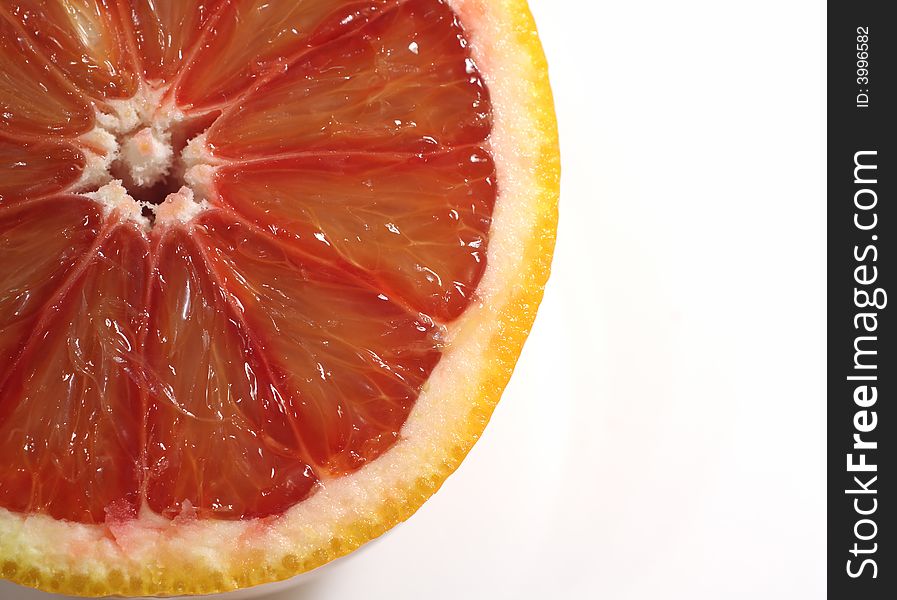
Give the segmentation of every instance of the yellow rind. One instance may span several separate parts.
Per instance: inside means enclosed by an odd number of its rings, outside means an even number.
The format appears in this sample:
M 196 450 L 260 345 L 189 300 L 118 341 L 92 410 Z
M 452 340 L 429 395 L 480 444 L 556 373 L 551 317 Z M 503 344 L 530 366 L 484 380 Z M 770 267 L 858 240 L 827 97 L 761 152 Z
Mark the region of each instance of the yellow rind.
M 504 50 L 524 54 L 532 66 L 523 84 L 530 95 L 519 109 L 529 111 L 529 139 L 540 146 L 532 153 L 536 158 L 531 182 L 537 187 L 529 237 L 524 243 L 521 271 L 504 296 L 506 300 L 494 312 L 498 323 L 485 351 L 488 357 L 478 373 L 477 393 L 466 418 L 453 434 L 454 444 L 445 448 L 441 458 L 421 465 L 424 469 L 405 486 L 394 489 L 368 512 L 372 516 L 355 520 L 334 529 L 328 543 L 302 555 L 288 554 L 274 566 L 260 556 L 248 555 L 237 565 L 223 571 L 193 564 L 167 564 L 163 561 L 151 568 L 146 566 L 97 571 L 96 575 L 69 572 L 47 566 L 40 555 L 23 552 L 0 541 L 0 577 L 28 587 L 76 596 L 167 596 L 218 593 L 283 580 L 313 569 L 349 553 L 413 515 L 459 465 L 483 432 L 510 377 L 532 325 L 548 278 L 555 241 L 560 180 L 560 162 L 556 120 L 546 61 L 532 16 L 525 0 L 457 0 L 458 4 L 486 12 L 503 22 Z

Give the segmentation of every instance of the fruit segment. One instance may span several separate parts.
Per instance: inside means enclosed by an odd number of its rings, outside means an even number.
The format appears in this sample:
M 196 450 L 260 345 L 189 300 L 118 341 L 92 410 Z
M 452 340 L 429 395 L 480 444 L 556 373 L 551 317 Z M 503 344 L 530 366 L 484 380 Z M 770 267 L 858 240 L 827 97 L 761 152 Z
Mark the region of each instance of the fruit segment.
M 142 292 L 145 275 L 146 245 L 135 230 L 119 226 L 102 243 L 83 272 L 76 268 L 69 272 L 70 288 L 62 287 L 42 310 L 17 363 L 8 370 L 0 395 L 0 504 L 14 511 L 44 513 L 56 518 L 91 523 L 104 521 L 107 508 L 136 515 L 138 500 L 137 464 L 140 448 L 140 407 L 138 389 L 139 365 L 135 363 L 136 336 L 143 310 Z M 65 251 L 44 261 L 61 266 L 58 257 L 68 255 Z M 84 210 L 81 221 L 96 218 Z M 51 238 L 41 240 L 47 245 Z
M 8 12 L 30 36 L 33 43 L 68 79 L 94 98 L 128 98 L 134 94 L 136 87 L 136 77 L 127 63 L 125 41 L 120 33 L 112 7 L 113 0 L 8 0 Z
M 71 136 L 86 132 L 93 125 L 93 114 L 87 101 L 33 50 L 28 40 L 16 30 L 0 8 L 0 131 L 18 135 L 64 135 Z
M 132 33 L 142 65 L 145 77 L 151 84 L 160 85 L 171 81 L 182 67 L 186 58 L 194 46 L 216 10 L 225 0 L 118 0 Z
M 195 58 L 186 69 L 180 81 L 177 99 L 181 106 L 198 109 L 230 101 L 249 88 L 253 82 L 268 75 L 286 70 L 290 58 L 302 51 L 353 30 L 380 14 L 386 8 L 397 5 L 398 0 L 292 0 L 288 2 L 272 2 L 268 0 L 234 0 L 222 12 L 220 17 L 214 24 L 214 35 L 207 37 Z
M 486 89 L 470 57 L 453 12 L 440 0 L 411 0 L 351 35 L 322 47 L 291 65 L 284 74 L 263 85 L 218 120 L 209 133 L 208 142 L 216 156 L 239 159 L 302 151 L 343 150 L 390 151 L 419 153 L 482 142 L 491 129 L 490 103 Z
M 215 181 L 222 202 L 277 237 L 331 264 L 347 263 L 370 274 L 379 283 L 414 308 L 444 322 L 457 317 L 468 305 L 486 264 L 486 247 L 496 191 L 494 162 L 486 152 L 476 148 L 420 157 L 352 156 L 304 157 L 222 168 Z
M 0 171 L 3 175 L 0 179 L 0 207 L 19 200 L 47 195 L 62 190 L 77 180 L 84 166 L 84 158 L 81 152 L 71 145 L 51 142 L 24 143 L 0 137 Z
M 151 284 L 150 323 L 146 347 L 148 375 L 151 379 L 147 421 L 147 501 L 154 511 L 169 516 L 194 513 L 201 518 L 249 518 L 281 513 L 304 498 L 317 480 L 310 466 L 303 459 L 292 423 L 296 412 L 276 388 L 262 349 L 244 326 L 238 304 L 213 281 L 201 252 L 187 233 L 177 227 L 165 235 L 159 251 L 158 271 Z
M 250 330 L 256 335 L 276 377 L 275 384 L 293 413 L 296 430 L 313 464 L 325 473 L 342 474 L 356 469 L 393 445 L 422 385 L 440 358 L 439 342 L 441 329 L 424 316 L 407 311 L 384 294 L 336 270 L 309 261 L 244 224 L 217 210 L 200 217 L 197 237 L 206 248 L 212 268 L 243 311 Z
M 100 217 L 98 207 L 85 199 L 70 196 L 40 200 L 11 206 L 0 206 L 0 265 L 17 265 L 13 268 L 0 269 L 0 385 L 4 381 L 43 307 L 60 286 L 63 279 L 88 252 L 98 234 Z M 0 396 L 0 407 L 6 397 L 5 393 Z

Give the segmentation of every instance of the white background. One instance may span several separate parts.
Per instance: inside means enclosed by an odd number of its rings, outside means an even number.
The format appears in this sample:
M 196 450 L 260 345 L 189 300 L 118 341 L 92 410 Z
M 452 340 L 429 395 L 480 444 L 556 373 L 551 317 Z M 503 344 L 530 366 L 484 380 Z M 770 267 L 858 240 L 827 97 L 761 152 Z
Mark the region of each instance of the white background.
M 363 550 L 322 570 L 298 588 L 272 596 L 272 600 L 415 599 L 800 599 L 824 597 L 825 287 L 825 4 L 815 1 L 782 2 L 530 0 L 549 59 L 560 124 L 564 170 L 560 228 L 553 273 L 538 319 L 512 381 L 486 433 L 462 467 L 411 520 Z M 1 584 L 0 599 L 45 600 L 49 597 Z

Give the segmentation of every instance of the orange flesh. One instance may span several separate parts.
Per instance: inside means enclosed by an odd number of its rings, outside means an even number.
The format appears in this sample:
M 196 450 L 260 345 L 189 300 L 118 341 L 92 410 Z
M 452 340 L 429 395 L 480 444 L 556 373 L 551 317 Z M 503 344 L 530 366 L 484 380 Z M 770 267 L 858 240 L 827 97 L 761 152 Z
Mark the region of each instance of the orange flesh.
M 30 142 L 14 141 L 0 137 L 0 172 L 4 173 L 0 181 L 0 204 L 28 198 L 36 198 L 57 192 L 74 183 L 78 178 L 84 166 L 84 158 L 82 153 L 72 145 L 53 141 Z
M 48 2 L 44 0 L 8 0 L 6 9 L 13 22 L 30 35 L 30 42 L 73 83 L 93 98 L 130 98 L 136 90 L 137 78 L 130 65 L 126 49 L 126 41 L 116 24 L 116 15 L 109 0 L 67 0 L 63 2 Z
M 491 104 L 454 13 L 440 0 L 304 0 L 286 3 L 239 0 L 164 2 L 136 0 L 14 0 L 0 8 L 0 251 L 0 508 L 87 523 L 135 518 L 143 507 L 166 516 L 232 519 L 276 516 L 314 492 L 319 482 L 355 471 L 391 447 L 444 349 L 445 328 L 470 305 L 483 272 L 497 184 L 487 140 L 491 130 Z M 86 145 L 76 137 L 93 128 L 93 104 L 131 96 L 139 86 L 158 86 L 188 117 L 211 114 L 207 145 L 217 162 L 205 211 L 187 223 L 168 222 L 145 229 L 87 198 L 65 194 L 84 168 Z M 167 180 L 157 187 L 178 189 Z

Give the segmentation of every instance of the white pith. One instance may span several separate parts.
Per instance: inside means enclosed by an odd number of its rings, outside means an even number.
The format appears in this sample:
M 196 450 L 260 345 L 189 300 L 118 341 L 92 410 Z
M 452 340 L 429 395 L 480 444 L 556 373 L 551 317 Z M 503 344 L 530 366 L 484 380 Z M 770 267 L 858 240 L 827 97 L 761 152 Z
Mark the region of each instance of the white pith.
M 531 144 L 532 112 L 518 108 L 530 98 L 531 56 L 506 51 L 514 46 L 506 25 L 516 4 L 502 0 L 446 0 L 464 23 L 476 23 L 467 30 L 472 54 L 491 92 L 494 122 L 490 145 L 498 171 L 497 176 L 501 192 L 495 206 L 488 250 L 488 266 L 477 291 L 477 298 L 461 318 L 447 326 L 447 342 L 443 358 L 430 376 L 401 432 L 401 438 L 389 451 L 354 474 L 321 483 L 314 494 L 278 518 L 230 522 L 181 519 L 169 521 L 143 511 L 138 519 L 119 524 L 89 525 L 60 522 L 41 515 L 27 516 L 0 509 L 0 556 L 17 556 L 30 563 L 51 565 L 100 577 L 114 570 L 123 571 L 165 561 L 203 565 L 208 569 L 231 571 L 252 555 L 278 567 L 290 555 L 302 556 L 329 545 L 334 532 L 347 523 L 376 518 L 375 513 L 383 498 L 418 478 L 438 471 L 446 449 L 454 446 L 482 384 L 477 366 L 489 361 L 490 340 L 500 334 L 500 314 L 508 304 L 522 262 L 525 243 L 530 237 L 541 184 L 533 171 L 541 149 Z M 109 169 L 120 151 L 117 140 L 147 124 L 139 106 L 123 103 L 90 135 L 107 150 L 87 157 L 88 168 L 78 185 L 108 209 L 137 220 L 127 200 L 142 208 L 129 196 L 123 199 Z M 204 136 L 198 136 L 182 151 L 185 187 L 155 208 L 156 223 L 191 220 L 206 204 L 215 167 L 209 160 Z M 109 135 L 116 146 L 111 150 Z
M 208 153 L 198 154 L 196 142 L 177 155 L 172 146 L 172 128 L 184 121 L 185 117 L 178 109 L 163 101 L 165 90 L 143 86 L 132 99 L 108 101 L 104 110 L 96 110 L 96 127 L 80 138 L 82 151 L 85 157 L 85 169 L 71 190 L 101 203 L 105 215 L 115 211 L 120 219 L 136 223 L 145 231 L 157 224 L 187 223 L 210 206 L 204 200 L 210 185 L 211 169 L 202 169 L 209 158 Z M 183 185 L 157 205 L 135 199 L 127 190 L 135 188 L 150 188 L 170 176 L 181 177 Z M 155 216 L 153 222 L 144 215 L 145 208 Z

